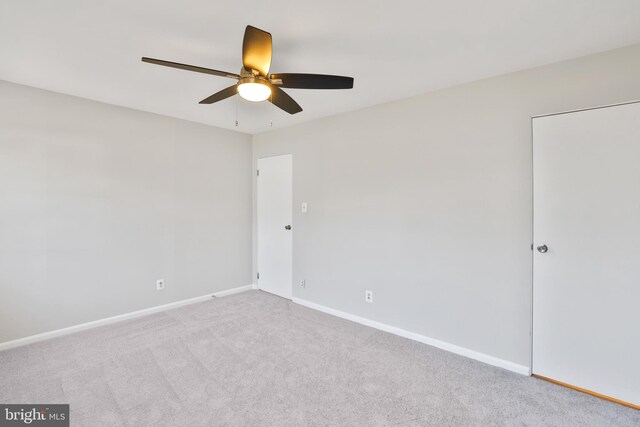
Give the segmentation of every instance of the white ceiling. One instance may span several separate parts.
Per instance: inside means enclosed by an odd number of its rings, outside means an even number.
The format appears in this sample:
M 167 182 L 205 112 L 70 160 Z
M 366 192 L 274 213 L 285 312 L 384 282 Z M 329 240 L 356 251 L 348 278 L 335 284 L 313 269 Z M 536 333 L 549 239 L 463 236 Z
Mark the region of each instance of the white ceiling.
M 369 106 L 465 82 L 640 42 L 640 0 L 418 0 L 324 0 L 320 1 L 284 0 L 205 1 L 201 0 L 1 0 L 0 5 L 0 79 L 128 107 L 250 133 L 268 130 L 271 119 L 275 128 Z M 235 82 L 228 79 L 141 63 L 141 55 L 234 72 L 240 70 L 243 30 L 248 23 L 273 34 L 274 55 L 271 72 L 306 72 L 354 76 L 354 90 L 334 91 L 287 90 L 305 110 L 292 117 L 267 103 L 253 104 L 235 97 L 210 106 L 198 105 L 199 100 Z M 237 105 L 239 128 L 234 126 Z

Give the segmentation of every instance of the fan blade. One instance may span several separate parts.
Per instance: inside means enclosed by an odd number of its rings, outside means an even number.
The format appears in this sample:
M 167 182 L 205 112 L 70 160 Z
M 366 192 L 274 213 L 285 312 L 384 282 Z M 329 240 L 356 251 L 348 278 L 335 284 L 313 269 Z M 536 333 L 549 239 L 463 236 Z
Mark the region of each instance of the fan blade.
M 232 73 L 201 67 L 184 64 L 168 61 L 145 57 L 142 57 L 142 61 L 145 62 L 179 69 L 196 72 L 230 78 L 236 79 L 240 79 L 240 75 Z
M 290 114 L 295 114 L 302 111 L 302 107 L 285 92 L 281 89 L 275 86 L 272 86 L 272 95 L 270 101 L 276 106 Z
M 274 82 L 274 80 L 280 80 L 283 82 L 279 86 L 286 88 L 311 89 L 349 89 L 353 88 L 354 79 L 351 77 L 328 75 L 316 74 L 282 73 L 281 73 L 279 74 L 272 74 L 271 79 L 273 84 L 278 84 L 278 82 Z
M 252 26 L 247 26 L 244 35 L 242 52 L 243 58 L 243 66 L 247 71 L 254 70 L 258 71 L 263 76 L 267 76 L 270 68 L 272 56 L 272 38 L 271 34 Z
M 237 94 L 237 85 L 233 85 L 222 90 L 206 98 L 199 102 L 199 104 L 211 104 L 220 101 Z

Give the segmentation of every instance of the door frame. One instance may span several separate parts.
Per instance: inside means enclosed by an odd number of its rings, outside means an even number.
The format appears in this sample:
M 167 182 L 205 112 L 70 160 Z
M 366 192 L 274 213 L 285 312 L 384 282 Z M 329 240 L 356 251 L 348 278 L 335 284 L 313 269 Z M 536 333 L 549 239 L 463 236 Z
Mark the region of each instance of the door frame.
M 640 103 L 640 99 L 628 101 L 601 105 L 591 107 L 568 110 L 552 113 L 531 116 L 530 121 L 530 134 L 531 142 L 530 151 L 531 188 L 531 255 L 531 278 L 530 301 L 530 350 L 529 375 L 579 391 L 588 394 L 626 406 L 638 409 L 635 405 L 630 404 L 608 396 L 606 396 L 568 384 L 544 377 L 536 375 L 533 371 L 534 337 L 534 297 L 535 287 L 534 283 L 535 269 L 535 258 L 534 254 L 535 240 L 535 211 L 534 188 L 535 184 L 534 159 L 535 141 L 533 131 L 533 120 L 537 118 L 541 118 L 580 112 L 634 104 Z
M 255 288 L 260 290 L 259 265 L 260 252 L 259 251 L 259 222 L 258 217 L 259 213 L 258 206 L 258 185 L 259 169 L 258 164 L 260 160 L 276 157 L 285 156 L 290 156 L 291 160 L 291 202 L 292 207 L 291 216 L 291 233 L 295 232 L 294 207 L 293 199 L 294 179 L 294 157 L 293 153 L 280 153 L 276 154 L 272 154 L 255 157 L 254 170 L 255 194 L 254 198 L 255 202 L 254 215 L 255 213 L 255 232 L 254 236 L 255 242 L 255 259 L 254 263 L 255 267 L 254 277 L 256 280 Z M 291 291 L 291 297 L 293 298 L 294 283 L 293 276 L 293 234 L 291 234 L 292 245 L 291 260 L 291 281 L 290 285 Z M 273 294 L 275 296 L 287 299 L 288 298 Z

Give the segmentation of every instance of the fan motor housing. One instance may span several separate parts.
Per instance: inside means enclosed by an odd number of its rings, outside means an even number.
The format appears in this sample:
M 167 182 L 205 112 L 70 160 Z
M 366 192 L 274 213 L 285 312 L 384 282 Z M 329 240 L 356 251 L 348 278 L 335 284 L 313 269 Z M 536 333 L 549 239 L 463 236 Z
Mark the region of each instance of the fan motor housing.
M 267 79 L 261 76 L 254 76 L 250 77 L 242 77 L 242 78 L 238 80 L 238 86 L 248 83 L 264 84 L 265 85 L 271 87 L 270 81 Z

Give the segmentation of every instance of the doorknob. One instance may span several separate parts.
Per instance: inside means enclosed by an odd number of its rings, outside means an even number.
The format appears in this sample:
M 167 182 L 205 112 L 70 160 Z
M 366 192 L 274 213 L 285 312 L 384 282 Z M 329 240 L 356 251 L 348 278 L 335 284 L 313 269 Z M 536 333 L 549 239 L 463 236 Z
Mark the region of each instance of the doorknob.
M 287 230 L 291 230 L 291 225 L 286 225 L 284 228 Z
M 548 247 L 544 244 L 543 245 L 537 246 L 537 248 L 538 252 L 542 253 L 546 253 L 548 251 Z

